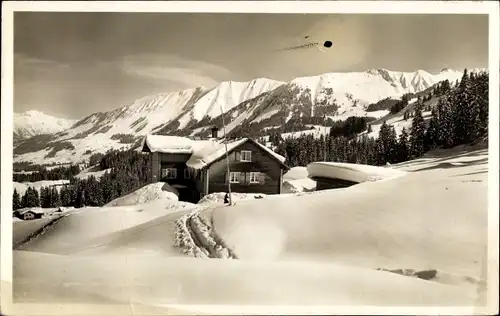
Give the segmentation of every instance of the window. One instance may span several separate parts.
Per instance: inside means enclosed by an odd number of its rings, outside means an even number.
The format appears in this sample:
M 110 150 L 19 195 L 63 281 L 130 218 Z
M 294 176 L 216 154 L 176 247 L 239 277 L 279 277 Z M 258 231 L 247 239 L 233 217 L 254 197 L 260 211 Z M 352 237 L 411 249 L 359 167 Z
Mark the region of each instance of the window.
M 252 160 L 251 161 L 251 156 L 252 152 L 251 151 L 247 151 L 243 150 L 241 152 L 241 161 L 244 162 L 251 162 Z
M 185 168 L 184 171 L 184 179 L 190 179 L 190 170 L 187 168 Z
M 239 183 L 240 181 L 240 172 L 230 172 L 230 179 L 229 177 L 230 183 Z
M 177 169 L 173 168 L 166 168 L 162 169 L 162 177 L 168 179 L 176 179 L 177 177 Z
M 249 175 L 249 183 L 259 183 L 260 172 L 250 172 Z

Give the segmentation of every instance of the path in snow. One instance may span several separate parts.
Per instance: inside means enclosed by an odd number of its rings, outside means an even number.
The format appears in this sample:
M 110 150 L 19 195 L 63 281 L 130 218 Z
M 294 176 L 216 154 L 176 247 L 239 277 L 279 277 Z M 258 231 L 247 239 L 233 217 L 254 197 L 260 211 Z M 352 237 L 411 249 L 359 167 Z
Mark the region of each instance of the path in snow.
M 188 213 L 181 217 L 176 221 L 175 246 L 180 248 L 184 254 L 200 258 L 238 259 L 232 250 L 228 248 L 220 237 L 216 233 L 212 226 L 206 223 L 206 221 L 198 214 L 202 211 L 213 212 L 213 207 L 205 207 L 201 208 L 198 208 L 189 213 Z

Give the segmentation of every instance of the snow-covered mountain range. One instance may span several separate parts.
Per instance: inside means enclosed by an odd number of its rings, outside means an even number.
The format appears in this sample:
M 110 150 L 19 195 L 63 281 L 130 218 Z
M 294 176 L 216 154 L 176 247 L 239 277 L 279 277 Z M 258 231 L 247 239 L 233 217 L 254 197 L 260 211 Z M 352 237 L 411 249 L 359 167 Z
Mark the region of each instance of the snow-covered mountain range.
M 94 113 L 77 122 L 62 121 L 66 128 L 60 127 L 50 136 L 37 136 L 23 142 L 14 149 L 14 162 L 29 162 L 37 164 L 78 162 L 89 158 L 91 154 L 111 149 L 128 148 L 139 143 L 141 136 L 151 133 L 157 133 L 179 135 L 206 136 L 211 126 L 222 124 L 221 112 L 225 112 L 224 119 L 227 126 L 226 131 L 235 135 L 256 130 L 261 131 L 275 127 L 281 127 L 310 118 L 326 116 L 335 119 L 344 119 L 350 116 L 369 116 L 378 118 L 386 115 L 389 111 L 367 111 L 367 106 L 386 98 L 400 99 L 404 93 L 418 93 L 443 80 L 448 80 L 453 83 L 461 78 L 463 70 L 444 69 L 436 75 L 422 70 L 414 72 L 400 72 L 383 69 L 371 69 L 364 72 L 330 73 L 314 76 L 297 78 L 289 82 L 282 82 L 266 78 L 260 78 L 247 82 L 223 82 L 213 89 L 195 88 L 177 92 L 158 94 L 144 97 L 120 108 L 107 112 Z M 21 125 L 16 122 L 16 130 Z M 486 69 L 473 69 L 477 71 Z
M 33 136 L 45 134 L 53 134 L 68 129 L 79 120 L 74 120 L 54 117 L 35 110 L 30 110 L 22 113 L 14 113 L 14 138 L 19 139 L 25 139 Z

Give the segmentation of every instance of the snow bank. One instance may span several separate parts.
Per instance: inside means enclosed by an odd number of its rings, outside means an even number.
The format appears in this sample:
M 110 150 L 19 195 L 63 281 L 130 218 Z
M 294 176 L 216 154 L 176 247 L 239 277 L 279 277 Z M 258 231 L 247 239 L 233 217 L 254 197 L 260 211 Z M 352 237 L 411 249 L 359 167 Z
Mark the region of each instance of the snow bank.
M 178 201 L 178 191 L 167 183 L 161 182 L 157 182 L 152 184 L 147 185 L 125 196 L 115 199 L 104 206 L 124 206 L 131 205 L 142 204 L 157 200 L 165 200 Z
M 223 204 L 224 202 L 224 198 L 226 194 L 226 192 L 216 192 L 218 193 L 213 193 L 206 195 L 202 198 L 200 200 L 197 204 L 205 204 L 209 203 L 216 204 Z M 252 193 L 237 193 L 233 192 L 231 193 L 232 201 L 235 202 L 235 201 L 248 200 L 254 199 L 257 197 L 262 197 L 266 196 L 266 194 Z
M 283 194 L 295 193 L 308 192 L 314 191 L 316 188 L 316 181 L 313 180 L 308 178 L 303 178 L 305 179 L 289 180 L 284 181 L 282 186 Z
M 44 218 L 31 220 L 27 221 L 21 220 L 14 218 L 13 223 L 13 244 L 15 248 L 23 242 L 26 241 L 28 237 L 52 222 L 55 218 Z
M 308 171 L 306 167 L 300 167 L 296 167 L 290 168 L 290 170 L 283 175 L 283 182 L 282 189 L 284 194 L 306 192 L 310 192 L 316 190 L 316 181 L 312 180 L 313 179 L 308 178 Z
M 328 162 L 313 162 L 306 167 L 310 177 L 323 177 L 337 179 L 341 179 L 360 183 L 368 181 L 375 181 L 392 179 L 406 175 L 404 171 L 394 169 L 386 167 L 381 167 L 368 165 L 344 163 Z
M 196 205 L 190 203 L 164 200 L 161 200 L 145 205 L 95 208 L 91 207 L 76 210 L 58 221 L 50 231 L 40 236 L 35 240 L 21 246 L 18 250 L 45 252 L 43 253 L 86 255 L 96 254 L 103 255 L 108 254 L 121 253 L 125 250 L 135 250 L 141 253 L 158 251 L 163 252 L 168 251 L 180 255 L 179 251 L 173 247 L 174 224 L 176 219 Z M 14 225 L 14 234 L 18 230 Z
M 283 175 L 283 179 L 286 180 L 292 180 L 303 179 L 308 177 L 308 172 L 306 167 L 305 167 L 297 166 L 299 167 L 294 167 L 290 168 L 290 170 L 284 174 Z

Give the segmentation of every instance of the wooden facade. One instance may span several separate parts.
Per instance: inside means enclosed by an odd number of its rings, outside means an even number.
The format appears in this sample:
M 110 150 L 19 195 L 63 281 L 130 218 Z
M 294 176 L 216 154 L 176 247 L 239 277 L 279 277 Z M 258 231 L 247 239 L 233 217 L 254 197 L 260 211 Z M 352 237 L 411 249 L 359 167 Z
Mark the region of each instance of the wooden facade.
M 227 192 L 229 181 L 231 181 L 231 191 L 238 193 L 249 193 L 280 194 L 282 190 L 283 175 L 289 168 L 251 139 L 249 139 L 228 152 L 229 169 L 230 173 L 227 172 L 226 155 L 221 156 L 201 169 L 194 169 L 187 167 L 186 162 L 190 159 L 190 154 L 150 153 L 153 176 L 153 181 L 160 181 L 165 182 L 179 190 L 179 200 L 196 202 L 205 195 L 218 192 Z M 149 152 L 148 148 L 143 148 L 143 152 Z
M 209 183 L 208 190 L 205 194 L 217 192 L 227 192 L 230 179 L 231 181 L 231 191 L 238 193 L 250 193 L 281 194 L 283 170 L 288 168 L 263 149 L 252 140 L 248 140 L 228 153 L 229 168 L 230 174 L 227 170 L 225 155 L 208 166 L 209 178 Z M 230 173 L 238 173 L 232 180 Z M 241 152 L 250 152 L 249 157 L 243 157 L 247 154 Z M 250 158 L 247 162 L 244 158 Z

